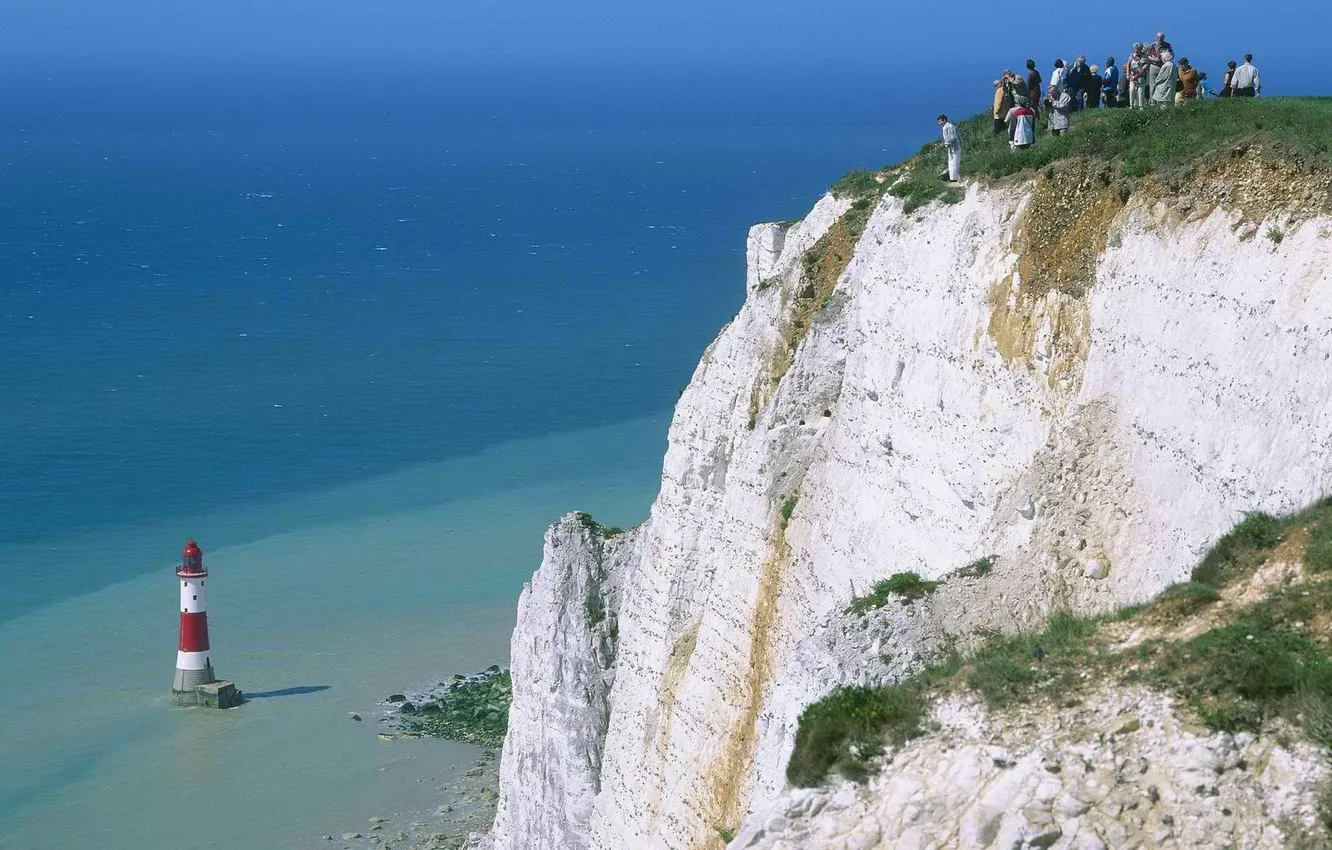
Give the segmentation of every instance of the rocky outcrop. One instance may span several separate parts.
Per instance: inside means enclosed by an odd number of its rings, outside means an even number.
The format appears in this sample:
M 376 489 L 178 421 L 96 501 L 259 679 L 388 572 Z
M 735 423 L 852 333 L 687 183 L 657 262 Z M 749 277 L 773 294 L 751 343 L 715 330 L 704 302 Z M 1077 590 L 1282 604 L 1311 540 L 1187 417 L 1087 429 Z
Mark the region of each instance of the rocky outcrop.
M 587 824 L 593 801 L 600 788 L 601 756 L 610 714 L 609 699 L 615 676 L 621 589 L 633 575 L 633 533 L 611 537 L 584 514 L 569 514 L 546 533 L 543 566 L 524 589 L 519 602 L 520 629 L 514 632 L 511 649 L 513 693 L 500 776 L 501 788 L 513 790 L 501 796 L 492 833 L 494 847 L 518 850 L 577 850 L 588 846 Z
M 659 497 L 646 524 L 610 549 L 562 521 L 547 539 L 546 558 L 522 600 L 514 643 L 515 696 L 496 835 L 502 848 L 586 847 L 607 850 L 714 849 L 754 811 L 780 795 L 797 718 L 804 706 L 840 683 L 898 675 L 941 641 L 965 640 L 979 627 L 1013 630 L 1032 625 L 1060 607 L 1088 613 L 1140 601 L 1185 577 L 1205 546 L 1248 510 L 1287 511 L 1332 490 L 1332 223 L 1317 216 L 1286 223 L 1281 243 L 1250 235 L 1243 213 L 1221 207 L 1180 212 L 1147 194 L 1124 201 L 1100 184 L 1055 185 L 1044 177 L 999 187 L 969 186 L 963 201 L 907 213 L 895 197 L 877 200 L 847 266 L 827 292 L 806 278 L 813 258 L 845 236 L 849 202 L 827 197 L 792 228 L 763 224 L 750 231 L 746 304 L 705 353 L 675 412 Z M 902 570 L 936 578 L 992 553 L 998 567 L 926 617 L 906 619 L 876 646 L 837 627 L 837 613 L 875 581 Z M 618 639 L 611 664 L 584 616 L 589 588 L 605 586 L 618 593 Z M 1069 203 L 1094 211 L 1095 228 L 1037 238 Z
M 1077 706 L 1042 704 L 991 716 L 973 702 L 951 697 L 934 707 L 938 732 L 895 753 L 868 783 L 789 791 L 761 808 L 728 846 L 733 850 L 891 850 L 895 848 L 1046 848 L 1088 850 L 1131 847 L 1289 848 L 1289 837 L 1316 833 L 1320 785 L 1328 773 L 1324 753 L 1310 744 L 1284 746 L 1248 733 L 1211 732 L 1184 719 L 1171 698 L 1141 689 L 1112 688 L 1094 694 Z

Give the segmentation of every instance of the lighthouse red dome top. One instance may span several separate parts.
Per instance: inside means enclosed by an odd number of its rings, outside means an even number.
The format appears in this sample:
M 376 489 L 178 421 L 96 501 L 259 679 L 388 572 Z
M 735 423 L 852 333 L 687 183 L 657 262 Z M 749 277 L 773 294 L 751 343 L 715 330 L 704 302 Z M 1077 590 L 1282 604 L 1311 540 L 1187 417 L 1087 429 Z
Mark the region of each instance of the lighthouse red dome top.
M 181 563 L 176 572 L 178 576 L 183 578 L 192 577 L 201 577 L 209 575 L 204 565 L 202 551 L 194 540 L 189 540 L 182 552 Z

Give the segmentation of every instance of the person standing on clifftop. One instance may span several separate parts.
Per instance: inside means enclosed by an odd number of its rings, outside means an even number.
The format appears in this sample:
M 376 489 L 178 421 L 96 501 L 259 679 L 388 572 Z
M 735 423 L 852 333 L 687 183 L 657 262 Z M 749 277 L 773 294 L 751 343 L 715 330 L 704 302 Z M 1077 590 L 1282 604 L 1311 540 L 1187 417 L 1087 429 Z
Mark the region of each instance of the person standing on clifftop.
M 1012 150 L 1026 149 L 1034 143 L 1035 113 L 1026 105 L 1020 104 L 1010 110 L 1005 117 L 1010 126 L 1010 145 Z
M 1073 66 L 1067 70 L 1062 80 L 1062 88 L 1070 96 L 1073 111 L 1077 111 L 1082 108 L 1087 76 L 1091 73 L 1087 66 L 1085 56 L 1077 56 Z
M 1027 71 L 1026 80 L 1030 96 L 1029 105 L 1038 120 L 1039 112 L 1042 99 L 1042 76 L 1037 69 L 1035 59 L 1027 59 L 1026 64 Z
M 1197 99 L 1198 95 L 1199 72 L 1192 66 L 1187 58 L 1181 58 L 1178 64 L 1179 69 L 1178 76 L 1181 88 L 1176 102 L 1180 102 Z
M 1134 108 L 1144 108 L 1148 102 L 1147 73 L 1148 66 L 1143 43 L 1135 43 L 1127 65 L 1126 75 L 1129 88 L 1129 107 Z
M 1173 54 L 1173 47 L 1165 38 L 1165 32 L 1157 32 L 1155 40 L 1145 50 L 1146 63 L 1146 75 L 1149 100 L 1154 102 L 1156 90 L 1156 78 L 1164 62 L 1164 54 L 1168 52 Z
M 1005 80 L 994 80 L 993 134 L 998 135 L 1005 130 L 1005 118 L 1015 104 L 1008 85 Z
M 949 182 L 958 182 L 960 178 L 961 151 L 962 149 L 960 136 L 956 127 L 945 114 L 940 114 L 936 120 L 941 128 L 941 136 L 944 144 L 947 157 L 948 167 L 946 178 Z
M 1233 76 L 1237 68 L 1237 64 L 1233 59 L 1227 62 L 1227 71 L 1223 79 L 1223 84 L 1220 92 L 1218 96 L 1224 98 L 1229 98 L 1233 96 Z
M 1120 85 L 1120 71 L 1114 57 L 1108 57 L 1101 78 L 1101 88 L 1103 104 L 1107 108 L 1115 108 L 1117 104 L 1117 96 Z
M 1178 79 L 1178 71 L 1174 61 L 1173 53 L 1165 51 L 1160 54 L 1161 64 L 1156 70 L 1152 86 L 1152 105 L 1161 108 L 1174 107 L 1176 90 Z
M 1053 65 L 1049 86 L 1050 91 L 1057 87 L 1062 87 L 1067 72 L 1064 60 L 1060 59 L 1056 59 Z
M 1253 54 L 1245 54 L 1243 64 L 1236 68 L 1231 77 L 1231 97 L 1255 97 L 1261 93 L 1261 84 L 1258 71 L 1252 63 Z
M 1060 86 L 1052 85 L 1046 101 L 1049 108 L 1049 124 L 1052 136 L 1061 136 L 1067 131 L 1070 121 L 1070 114 L 1072 110 L 1072 100 L 1069 94 Z

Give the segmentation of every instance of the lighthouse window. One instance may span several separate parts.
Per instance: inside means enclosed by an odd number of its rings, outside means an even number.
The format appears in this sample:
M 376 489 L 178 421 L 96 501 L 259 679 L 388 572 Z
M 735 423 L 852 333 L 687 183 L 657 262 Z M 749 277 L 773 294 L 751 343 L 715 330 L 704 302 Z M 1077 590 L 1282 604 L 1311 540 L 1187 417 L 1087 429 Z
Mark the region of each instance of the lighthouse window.
M 193 595 L 195 596 L 192 596 L 192 599 L 197 601 L 197 595 Z

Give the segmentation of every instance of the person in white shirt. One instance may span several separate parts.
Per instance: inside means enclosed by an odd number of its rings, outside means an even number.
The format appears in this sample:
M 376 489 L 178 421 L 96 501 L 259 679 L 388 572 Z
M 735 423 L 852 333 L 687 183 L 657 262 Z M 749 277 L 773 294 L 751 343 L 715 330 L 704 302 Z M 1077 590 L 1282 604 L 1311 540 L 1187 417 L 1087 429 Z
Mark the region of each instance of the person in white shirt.
M 1252 54 L 1245 54 L 1244 63 L 1234 70 L 1230 79 L 1231 97 L 1255 97 L 1261 93 L 1261 83 L 1258 71 L 1252 64 Z
M 1063 59 L 1056 59 L 1054 65 L 1048 86 L 1048 90 L 1052 90 L 1057 87 L 1062 87 L 1067 74 L 1067 70 Z
M 947 177 L 948 182 L 956 182 L 960 180 L 961 147 L 961 140 L 956 126 L 950 121 L 946 115 L 940 114 L 937 119 L 947 155 L 948 168 Z
M 1010 109 L 1005 118 L 1011 130 L 1011 138 L 1010 145 L 1012 150 L 1024 149 L 1031 146 L 1034 142 L 1034 128 L 1035 114 L 1033 110 L 1022 104 Z

